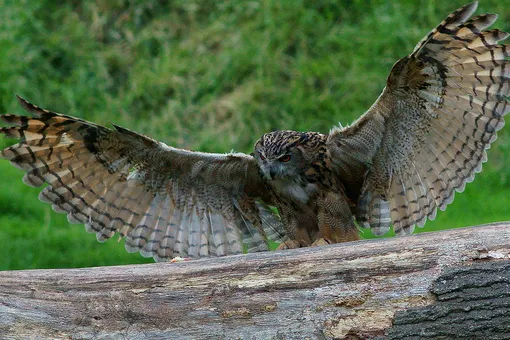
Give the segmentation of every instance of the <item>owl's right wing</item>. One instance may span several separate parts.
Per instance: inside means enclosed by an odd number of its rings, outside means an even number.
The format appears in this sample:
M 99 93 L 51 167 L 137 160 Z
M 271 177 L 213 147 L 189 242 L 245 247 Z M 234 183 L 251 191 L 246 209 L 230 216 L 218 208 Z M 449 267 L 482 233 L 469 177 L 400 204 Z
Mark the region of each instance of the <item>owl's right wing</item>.
M 333 129 L 328 139 L 329 151 L 343 179 L 360 193 L 357 207 L 356 218 L 361 224 L 372 229 L 375 234 L 384 234 L 392 224 L 396 234 L 411 233 L 415 225 L 422 226 L 427 219 L 435 219 L 437 208 L 444 210 L 453 200 L 455 192 L 462 192 L 466 183 L 472 181 L 486 159 L 486 150 L 496 138 L 496 132 L 504 126 L 504 115 L 510 111 L 509 97 L 510 93 L 510 45 L 497 44 L 509 34 L 496 29 L 486 30 L 498 17 L 492 14 L 483 14 L 469 19 L 478 5 L 474 2 L 459 9 L 451 14 L 422 40 L 411 54 L 398 61 L 392 69 L 382 94 L 369 110 L 351 126 Z
M 15 166 L 27 172 L 23 180 L 26 184 L 37 187 L 45 183 L 50 184 L 38 195 L 41 200 L 52 204 L 55 211 L 67 214 L 69 222 L 85 224 L 87 231 L 96 233 L 98 241 L 105 241 L 116 233 L 126 237 L 125 247 L 130 252 L 138 252 L 147 257 L 153 256 L 157 262 L 179 256 L 192 258 L 242 253 L 244 251 L 268 251 L 266 229 L 273 233 L 269 236 L 277 240 L 283 233 L 281 223 L 261 201 L 268 201 L 267 189 L 258 172 L 258 166 L 253 157 L 241 153 L 221 154 L 202 153 L 173 148 L 150 138 L 117 126 L 111 129 L 76 118 L 41 109 L 19 97 L 22 106 L 35 117 L 2 115 L 3 121 L 16 126 L 0 128 L 0 132 L 8 136 L 20 139 L 19 143 L 5 149 L 1 154 Z

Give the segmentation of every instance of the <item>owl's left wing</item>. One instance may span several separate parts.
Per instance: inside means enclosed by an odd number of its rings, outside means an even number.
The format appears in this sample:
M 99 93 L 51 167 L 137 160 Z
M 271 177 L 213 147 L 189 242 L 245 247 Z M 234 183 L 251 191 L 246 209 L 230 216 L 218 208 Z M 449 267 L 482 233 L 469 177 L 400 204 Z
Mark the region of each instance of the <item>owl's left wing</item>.
M 20 139 L 19 143 L 2 150 L 1 155 L 17 167 L 27 172 L 23 179 L 26 184 L 38 187 L 45 183 L 49 184 L 39 195 L 41 200 L 50 203 L 57 212 L 66 213 L 70 222 L 85 224 L 87 231 L 96 233 L 98 241 L 105 241 L 116 233 L 126 237 L 125 248 L 131 252 L 140 251 L 143 256 L 153 256 L 158 262 L 178 256 L 193 258 L 241 253 L 245 251 L 268 251 L 266 230 L 282 231 L 281 223 L 262 202 L 268 198 L 266 188 L 258 173 L 258 166 L 253 157 L 241 153 L 221 154 L 202 153 L 173 148 L 150 138 L 117 126 L 111 129 L 76 118 L 41 109 L 20 98 L 20 102 L 34 117 L 2 115 L 3 121 L 16 126 L 0 128 L 1 133 Z
M 333 129 L 328 140 L 328 149 L 335 165 L 347 186 L 360 189 L 356 218 L 364 227 L 371 227 L 375 234 L 381 235 L 388 231 L 391 223 L 396 234 L 411 233 L 415 225 L 423 226 L 427 218 L 434 219 L 438 208 L 442 210 L 453 201 L 455 192 L 463 191 L 466 183 L 472 181 L 486 159 L 486 150 L 496 138 L 496 132 L 504 126 L 504 115 L 510 111 L 508 97 L 510 93 L 510 46 L 497 44 L 509 34 L 496 29 L 486 30 L 498 17 L 492 14 L 479 15 L 469 19 L 478 5 L 474 2 L 459 9 L 450 15 L 418 44 L 412 54 L 401 59 L 394 65 L 382 94 L 370 109 L 350 127 Z

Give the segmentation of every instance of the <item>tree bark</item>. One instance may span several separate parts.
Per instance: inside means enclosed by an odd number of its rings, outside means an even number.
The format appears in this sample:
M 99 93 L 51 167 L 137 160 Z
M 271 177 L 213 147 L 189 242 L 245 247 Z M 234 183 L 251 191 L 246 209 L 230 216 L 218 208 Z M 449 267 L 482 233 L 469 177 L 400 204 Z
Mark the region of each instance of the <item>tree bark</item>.
M 75 269 L 9 271 L 0 272 L 0 337 L 8 339 L 32 338 L 113 339 L 286 339 L 445 338 L 510 338 L 510 222 L 483 226 L 384 239 L 367 240 L 321 247 L 216 258 L 186 262 Z

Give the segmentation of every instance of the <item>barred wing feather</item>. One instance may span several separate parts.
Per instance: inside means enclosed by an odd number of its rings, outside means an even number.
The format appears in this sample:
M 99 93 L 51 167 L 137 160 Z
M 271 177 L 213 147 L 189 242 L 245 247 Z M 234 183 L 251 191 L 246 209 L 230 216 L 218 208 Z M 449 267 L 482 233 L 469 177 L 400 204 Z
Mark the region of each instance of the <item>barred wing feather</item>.
M 251 156 L 239 153 L 225 154 L 201 153 L 173 148 L 147 137 L 117 126 L 110 129 L 76 118 L 41 109 L 20 98 L 20 102 L 34 117 L 2 115 L 2 120 L 15 126 L 0 128 L 1 133 L 20 139 L 19 143 L 3 150 L 1 155 L 17 167 L 27 172 L 23 179 L 26 184 L 36 187 L 48 183 L 39 196 L 41 200 L 50 203 L 57 212 L 66 213 L 70 222 L 85 224 L 87 231 L 95 233 L 99 241 L 105 241 L 116 233 L 126 238 L 125 247 L 130 252 L 140 251 L 142 255 L 162 261 L 178 256 L 196 258 L 267 250 L 267 239 L 264 230 L 282 230 L 279 219 L 266 217 L 272 212 L 260 199 L 267 195 L 265 187 L 260 178 L 255 160 Z
M 333 129 L 328 142 L 337 165 L 344 168 L 350 180 L 363 182 L 355 218 L 365 227 L 371 227 L 375 234 L 381 235 L 388 231 L 392 223 L 396 234 L 411 234 L 416 225 L 422 226 L 427 219 L 434 219 L 438 208 L 442 210 L 453 201 L 455 192 L 462 192 L 487 159 L 486 151 L 496 138 L 496 133 L 504 126 L 504 117 L 510 110 L 510 64 L 509 60 L 510 46 L 497 43 L 508 37 L 508 33 L 496 29 L 486 30 L 498 17 L 493 14 L 483 14 L 470 18 L 477 6 L 476 2 L 458 9 L 450 15 L 418 44 L 412 54 L 401 59 L 394 65 L 382 94 L 370 109 L 350 127 Z M 355 159 L 348 167 L 342 158 Z

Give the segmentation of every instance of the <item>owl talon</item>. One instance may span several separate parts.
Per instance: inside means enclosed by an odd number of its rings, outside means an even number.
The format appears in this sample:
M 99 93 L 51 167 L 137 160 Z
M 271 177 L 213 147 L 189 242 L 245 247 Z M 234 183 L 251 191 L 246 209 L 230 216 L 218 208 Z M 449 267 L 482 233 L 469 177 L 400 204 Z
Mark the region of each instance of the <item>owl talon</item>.
M 311 246 L 313 247 L 327 245 L 334 243 L 332 242 L 327 239 L 323 238 L 320 238 L 313 242 Z
M 276 250 L 294 249 L 302 247 L 299 241 L 295 240 L 289 240 L 282 243 L 278 246 Z

